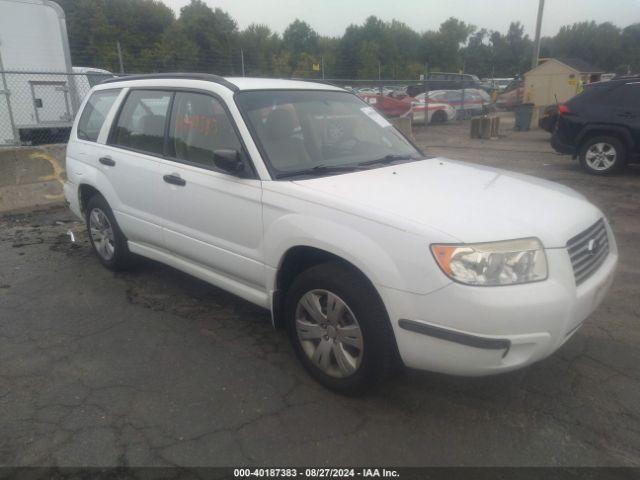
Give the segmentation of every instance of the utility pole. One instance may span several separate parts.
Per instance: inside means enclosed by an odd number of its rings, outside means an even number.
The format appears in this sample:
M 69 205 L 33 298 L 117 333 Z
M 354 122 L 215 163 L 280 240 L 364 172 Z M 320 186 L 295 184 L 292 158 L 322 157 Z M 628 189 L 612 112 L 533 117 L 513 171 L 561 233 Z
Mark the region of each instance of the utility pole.
M 325 57 L 321 56 L 321 72 L 323 81 L 325 79 L 324 62 L 324 58 Z
M 378 61 L 378 79 L 381 80 L 381 63 L 382 62 Z
M 542 21 L 544 6 L 544 0 L 539 0 L 537 19 L 536 26 L 534 47 L 532 55 L 532 59 L 531 68 L 535 68 L 538 64 L 538 60 L 540 51 L 541 29 Z
M 428 62 L 425 62 L 423 79 L 425 107 L 424 116 L 424 120 L 423 125 L 425 132 L 428 127 L 428 114 L 429 110 L 428 108 L 429 105 L 428 77 L 429 66 Z
M 242 75 L 244 78 L 245 74 L 245 70 L 244 59 L 243 50 L 241 47 L 240 51 L 241 55 L 241 65 Z
M 121 47 L 119 40 L 117 42 L 117 51 L 119 62 L 120 69 L 120 73 L 123 74 L 125 73 L 124 70 L 122 54 Z

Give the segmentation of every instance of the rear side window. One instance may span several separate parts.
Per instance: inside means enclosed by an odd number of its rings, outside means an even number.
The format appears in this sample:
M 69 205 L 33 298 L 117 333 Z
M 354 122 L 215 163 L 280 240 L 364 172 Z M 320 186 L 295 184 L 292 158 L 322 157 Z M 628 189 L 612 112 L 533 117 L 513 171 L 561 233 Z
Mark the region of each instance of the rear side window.
M 132 90 L 128 96 L 118 118 L 110 144 L 156 155 L 162 155 L 164 147 L 164 134 L 168 111 L 172 95 L 172 92 L 145 90 Z
M 206 167 L 213 167 L 213 156 L 215 150 L 235 150 L 242 153 L 241 143 L 225 110 L 218 100 L 208 95 L 188 92 L 178 92 L 175 97 L 172 116 L 169 131 L 169 148 L 168 155 L 183 161 Z
M 586 85 L 583 91 L 566 102 L 568 105 L 574 105 L 600 103 L 602 102 L 610 104 L 610 99 L 607 94 L 617 87 L 605 84 L 598 84 L 596 85 Z
M 118 90 L 106 90 L 94 92 L 87 102 L 79 120 L 77 130 L 77 136 L 79 139 L 96 142 L 107 115 L 120 92 L 119 88 Z

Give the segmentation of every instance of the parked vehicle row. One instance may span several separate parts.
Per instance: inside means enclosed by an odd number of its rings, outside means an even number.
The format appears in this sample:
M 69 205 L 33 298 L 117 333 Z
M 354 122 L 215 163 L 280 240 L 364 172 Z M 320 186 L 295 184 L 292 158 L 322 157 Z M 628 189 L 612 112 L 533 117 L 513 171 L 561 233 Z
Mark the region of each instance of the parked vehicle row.
M 409 85 L 406 90 L 407 94 L 413 98 L 420 94 L 425 92 L 425 90 L 431 91 L 436 90 L 457 90 L 470 88 L 477 89 L 481 88 L 481 83 L 477 76 L 468 74 L 449 73 L 437 72 L 433 72 L 428 75 L 427 80 L 422 81 L 413 85 Z
M 414 123 L 424 123 L 425 119 L 425 112 L 427 112 L 427 122 L 440 123 L 444 123 L 452 120 L 456 118 L 456 109 L 446 102 L 429 101 L 428 109 L 424 101 L 418 101 L 407 96 L 396 98 L 398 97 L 364 94 L 357 95 L 386 117 L 390 118 L 397 117 L 411 116 Z
M 415 97 L 415 101 L 424 103 L 427 97 L 429 102 L 446 103 L 465 116 L 471 116 L 484 114 L 488 112 L 492 103 L 489 95 L 484 91 L 477 89 L 464 89 L 462 90 L 441 90 L 429 91 L 428 94 L 422 93 Z
M 481 80 L 481 86 L 485 91 L 490 92 L 496 91 L 501 92 L 505 90 L 511 83 L 515 78 L 488 78 Z
M 495 102 L 497 107 L 503 109 L 512 109 L 522 103 L 524 95 L 524 79 L 518 78 L 511 81 L 502 91 L 497 97 Z
M 491 97 L 482 90 L 475 89 L 453 90 L 441 90 L 431 91 L 426 95 L 422 93 L 412 97 L 405 95 L 381 95 L 375 92 L 371 93 L 368 89 L 359 89 L 356 94 L 387 117 L 399 117 L 411 114 L 415 123 L 423 123 L 425 119 L 425 112 L 428 112 L 428 122 L 443 123 L 455 119 L 484 114 L 492 109 Z

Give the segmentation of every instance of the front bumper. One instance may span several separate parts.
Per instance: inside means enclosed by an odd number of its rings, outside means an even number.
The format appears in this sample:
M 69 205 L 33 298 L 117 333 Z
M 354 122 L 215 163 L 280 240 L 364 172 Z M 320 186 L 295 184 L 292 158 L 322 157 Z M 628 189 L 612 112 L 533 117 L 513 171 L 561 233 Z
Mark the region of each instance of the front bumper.
M 547 357 L 568 340 L 602 301 L 612 282 L 618 256 L 613 237 L 609 231 L 611 251 L 603 265 L 588 279 L 576 287 L 568 254 L 565 249 L 550 249 L 546 251 L 549 268 L 549 278 L 542 282 L 519 285 L 495 287 L 476 287 L 452 283 L 430 294 L 420 295 L 382 287 L 379 289 L 389 312 L 401 358 L 407 367 L 458 375 L 481 376 L 517 369 Z

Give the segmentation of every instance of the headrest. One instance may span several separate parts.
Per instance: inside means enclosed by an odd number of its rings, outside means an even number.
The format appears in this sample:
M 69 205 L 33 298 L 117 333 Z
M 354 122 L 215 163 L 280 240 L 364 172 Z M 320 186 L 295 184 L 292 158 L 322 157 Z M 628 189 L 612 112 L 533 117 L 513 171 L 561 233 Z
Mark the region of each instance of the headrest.
M 294 127 L 294 121 L 293 114 L 288 110 L 281 108 L 270 111 L 267 117 L 265 126 L 266 134 L 270 139 L 277 140 L 289 137 L 293 133 Z
M 164 137 L 164 131 L 165 117 L 158 115 L 146 115 L 141 118 L 140 123 L 143 134 L 148 135 L 159 136 Z

